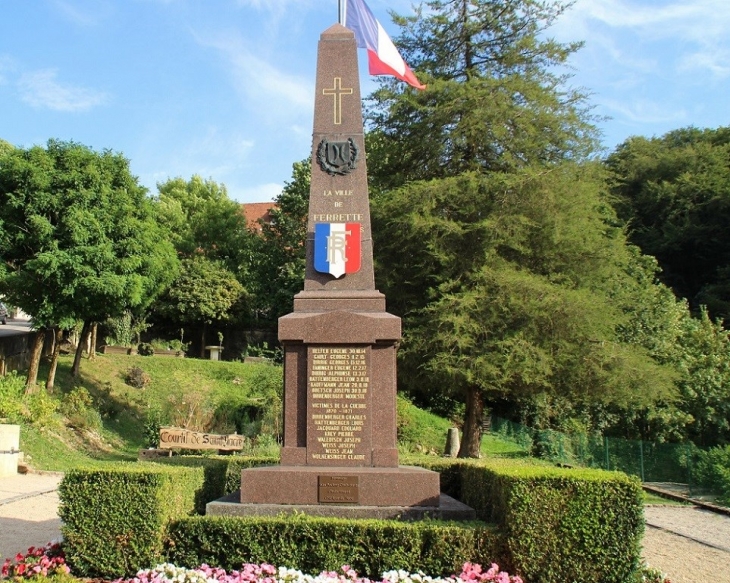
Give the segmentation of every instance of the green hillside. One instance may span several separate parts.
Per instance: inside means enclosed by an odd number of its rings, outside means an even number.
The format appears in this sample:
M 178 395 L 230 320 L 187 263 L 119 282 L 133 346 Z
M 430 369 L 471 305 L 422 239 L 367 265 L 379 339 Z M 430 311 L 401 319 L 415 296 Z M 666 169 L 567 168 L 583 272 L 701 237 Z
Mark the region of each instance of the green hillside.
M 9 377 L 0 383 L 0 417 L 7 417 L 8 399 L 22 400 L 22 406 L 10 420 L 22 423 L 21 447 L 33 469 L 63 471 L 73 467 L 122 460 L 136 460 L 139 449 L 150 445 L 161 424 L 217 433 L 238 433 L 246 436 L 246 452 L 276 454 L 281 433 L 282 387 L 282 367 L 263 363 L 250 364 L 208 360 L 99 354 L 94 360 L 83 360 L 79 379 L 71 377 L 72 356 L 61 356 L 54 392 L 50 396 L 40 389 L 35 395 L 22 397 L 22 379 Z M 397 409 L 399 446 L 402 456 L 407 459 L 442 454 L 450 421 L 418 408 L 399 396 Z M 483 452 L 501 455 L 526 455 L 516 444 L 485 435 Z

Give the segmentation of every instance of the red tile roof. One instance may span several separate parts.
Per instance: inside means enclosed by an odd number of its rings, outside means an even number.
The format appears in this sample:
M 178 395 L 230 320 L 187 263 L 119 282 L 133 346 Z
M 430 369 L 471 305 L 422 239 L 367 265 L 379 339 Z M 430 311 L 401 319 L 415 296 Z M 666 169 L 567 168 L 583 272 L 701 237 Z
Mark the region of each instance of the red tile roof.
M 259 218 L 265 223 L 270 223 L 271 219 L 270 210 L 278 207 L 274 202 L 263 202 L 261 203 L 243 203 L 242 205 L 248 227 L 260 231 L 261 227 L 259 223 Z

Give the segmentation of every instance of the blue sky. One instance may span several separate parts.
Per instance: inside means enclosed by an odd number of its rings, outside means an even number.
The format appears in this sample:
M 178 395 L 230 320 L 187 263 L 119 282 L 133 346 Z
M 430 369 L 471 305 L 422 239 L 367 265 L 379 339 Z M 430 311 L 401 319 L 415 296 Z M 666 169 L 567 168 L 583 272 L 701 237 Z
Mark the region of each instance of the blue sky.
M 310 150 L 316 52 L 319 34 L 337 20 L 337 0 L 0 0 L 0 138 L 20 147 L 44 143 L 50 138 L 76 141 L 98 150 L 112 149 L 130 158 L 132 171 L 153 194 L 157 183 L 172 177 L 198 174 L 226 185 L 231 198 L 244 202 L 270 201 L 291 176 L 291 164 L 306 157 Z M 587 44 L 572 60 L 572 84 L 589 90 L 595 114 L 609 118 L 599 123 L 608 150 L 632 135 L 654 136 L 684 126 L 715 127 L 730 125 L 730 2 L 726 0 L 579 0 L 550 31 L 559 41 L 582 40 Z M 410 13 L 411 0 L 367 0 L 376 17 L 394 37 L 397 33 L 387 10 Z M 363 96 L 375 88 L 362 55 L 360 69 Z

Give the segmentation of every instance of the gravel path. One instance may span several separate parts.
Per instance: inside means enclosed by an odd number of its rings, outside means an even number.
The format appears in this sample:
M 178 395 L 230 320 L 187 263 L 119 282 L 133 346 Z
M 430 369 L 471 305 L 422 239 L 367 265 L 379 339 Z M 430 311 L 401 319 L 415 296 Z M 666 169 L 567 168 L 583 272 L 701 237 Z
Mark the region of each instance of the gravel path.
M 651 566 L 660 570 L 668 576 L 672 583 L 730 583 L 730 517 L 690 506 L 646 506 L 645 514 L 647 524 L 643 544 L 643 559 Z M 61 476 L 21 475 L 10 478 L 0 478 L 0 561 L 19 552 L 25 552 L 29 546 L 41 546 L 52 540 L 60 537 L 60 520 L 57 515 L 58 497 L 55 491 Z
M 698 583 L 702 582 L 723 583 L 730 583 L 730 517 L 692 506 L 646 506 L 645 513 L 647 525 L 643 543 L 643 556 L 647 564 L 664 572 L 670 579 L 672 583 Z
M 58 475 L 29 474 L 0 478 L 0 563 L 6 558 L 14 557 L 18 552 L 25 553 L 30 546 L 42 546 L 54 539 L 60 539 L 61 522 L 57 515 L 57 510 L 59 501 L 56 489 L 62 477 Z

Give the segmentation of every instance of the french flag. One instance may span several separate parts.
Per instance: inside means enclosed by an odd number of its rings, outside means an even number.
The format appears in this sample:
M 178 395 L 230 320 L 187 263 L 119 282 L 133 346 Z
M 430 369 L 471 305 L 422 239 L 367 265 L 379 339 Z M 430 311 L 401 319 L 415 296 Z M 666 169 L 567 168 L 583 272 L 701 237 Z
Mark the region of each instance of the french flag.
M 346 19 L 345 26 L 354 31 L 357 44 L 359 48 L 366 48 L 368 52 L 369 70 L 370 75 L 392 75 L 418 89 L 426 89 L 425 85 L 421 84 L 401 56 L 399 52 L 386 32 L 363 0 L 347 0 Z
M 315 223 L 314 228 L 314 270 L 323 273 L 328 273 L 337 278 L 345 274 L 355 273 L 360 270 L 361 262 L 361 223 Z

